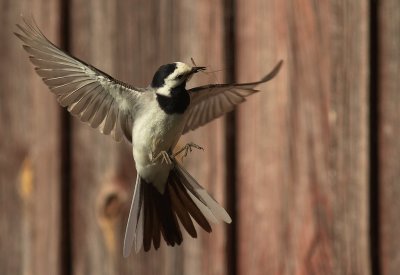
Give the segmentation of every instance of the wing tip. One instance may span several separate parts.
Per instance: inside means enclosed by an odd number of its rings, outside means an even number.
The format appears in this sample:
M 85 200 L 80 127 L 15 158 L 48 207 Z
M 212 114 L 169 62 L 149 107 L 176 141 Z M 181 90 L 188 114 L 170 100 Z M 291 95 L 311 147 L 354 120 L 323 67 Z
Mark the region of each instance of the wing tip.
M 284 61 L 282 58 L 275 66 L 272 71 L 265 76 L 260 82 L 263 83 L 270 80 L 276 76 L 279 72 L 284 62 Z

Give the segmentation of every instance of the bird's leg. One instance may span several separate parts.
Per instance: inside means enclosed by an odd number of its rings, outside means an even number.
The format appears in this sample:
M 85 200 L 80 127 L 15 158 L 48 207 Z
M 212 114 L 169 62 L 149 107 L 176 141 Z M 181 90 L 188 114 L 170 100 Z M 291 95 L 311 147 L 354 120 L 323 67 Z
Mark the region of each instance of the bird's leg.
M 163 150 L 164 151 L 161 151 L 158 155 L 154 157 L 154 155 L 151 156 L 152 163 L 153 162 L 155 162 L 161 158 L 161 163 L 162 163 L 166 162 L 164 163 L 171 165 L 169 164 L 173 164 L 172 163 L 171 157 L 174 157 L 168 154 L 168 152 Z
M 203 150 L 204 152 L 204 149 L 200 146 L 192 142 L 188 143 L 178 151 L 174 154 L 171 156 L 174 157 L 184 152 L 183 156 L 182 156 L 181 160 L 183 160 L 183 158 L 187 156 L 189 152 L 192 152 L 192 148 L 198 149 L 199 150 Z

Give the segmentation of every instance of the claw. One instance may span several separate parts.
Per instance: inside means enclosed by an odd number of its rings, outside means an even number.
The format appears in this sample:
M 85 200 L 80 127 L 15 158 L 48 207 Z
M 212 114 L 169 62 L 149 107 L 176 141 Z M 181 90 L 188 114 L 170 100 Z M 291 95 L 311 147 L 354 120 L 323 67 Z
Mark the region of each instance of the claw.
M 161 158 L 161 164 L 165 163 L 164 162 L 169 165 L 172 164 L 171 156 L 165 151 L 161 151 L 158 155 L 154 157 L 153 155 L 152 160 L 153 163 L 157 161 Z
M 186 156 L 190 153 L 188 152 L 192 152 L 192 148 L 199 149 L 197 150 L 202 150 L 204 151 L 203 147 L 200 146 L 192 142 L 188 143 L 178 151 L 174 154 L 171 156 L 174 157 L 184 152 L 183 157 L 182 155 L 181 159 L 183 162 L 183 158 L 188 157 Z

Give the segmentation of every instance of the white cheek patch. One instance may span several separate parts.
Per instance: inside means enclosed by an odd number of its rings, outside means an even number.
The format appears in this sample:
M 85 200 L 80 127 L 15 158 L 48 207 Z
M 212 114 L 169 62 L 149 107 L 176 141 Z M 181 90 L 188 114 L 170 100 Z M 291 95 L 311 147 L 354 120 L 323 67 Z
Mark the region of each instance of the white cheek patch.
M 156 93 L 164 96 L 171 97 L 171 93 L 170 91 L 171 89 L 169 85 L 165 84 L 163 85 L 165 86 L 161 86 L 163 87 L 157 89 Z
M 166 83 L 169 82 L 174 82 L 177 78 L 178 74 L 179 75 L 183 73 L 178 70 L 175 70 L 174 73 L 171 74 L 167 77 L 166 82 Z

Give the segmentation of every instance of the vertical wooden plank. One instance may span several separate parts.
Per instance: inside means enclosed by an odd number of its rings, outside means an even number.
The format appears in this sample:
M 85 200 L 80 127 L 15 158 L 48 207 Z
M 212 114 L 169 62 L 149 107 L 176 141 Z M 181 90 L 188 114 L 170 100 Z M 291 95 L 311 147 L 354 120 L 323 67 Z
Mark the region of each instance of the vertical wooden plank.
M 124 232 L 135 176 L 135 171 L 130 146 L 125 142 L 117 144 L 110 138 L 103 135 L 74 119 L 73 123 L 72 144 L 73 151 L 72 164 L 73 236 L 73 274 L 169 274 L 175 270 L 176 253 L 168 253 L 168 249 L 163 249 L 158 253 L 139 254 L 127 259 L 122 258 L 122 248 Z M 156 47 L 159 23 L 158 18 L 159 7 L 157 1 L 88 1 L 74 0 L 71 7 L 71 51 L 79 57 L 121 80 L 143 86 L 147 85 L 147 80 L 151 77 L 150 72 L 157 68 L 155 63 L 159 57 Z M 153 14 L 150 20 L 145 14 Z
M 190 57 L 193 57 L 198 65 L 207 66 L 209 72 L 223 70 L 219 73 L 199 74 L 194 77 L 188 85 L 192 87 L 212 83 L 223 83 L 226 70 L 224 62 L 224 52 L 226 48 L 224 44 L 224 9 L 222 0 L 210 1 L 178 1 L 178 6 L 176 12 L 180 22 L 174 27 L 179 31 L 173 39 L 178 38 L 178 50 L 174 58 L 190 64 Z M 188 170 L 208 191 L 218 202 L 224 205 L 225 199 L 225 185 L 224 181 L 226 172 L 225 159 L 225 127 L 223 119 L 219 119 L 184 136 L 178 145 L 182 146 L 187 142 L 193 142 L 203 147 L 204 151 L 194 151 L 183 161 Z M 211 234 L 202 232 L 197 239 L 191 239 L 187 234 L 186 236 L 183 254 L 184 259 L 183 274 L 226 274 L 226 232 L 224 224 L 215 224 Z
M 400 183 L 399 185 L 400 174 L 399 170 L 400 164 L 400 145 L 399 141 L 400 131 L 400 118 L 399 114 L 400 102 L 400 82 L 399 78 L 400 74 L 400 2 L 393 0 L 380 1 L 378 17 L 379 16 L 379 77 L 378 83 L 379 99 L 379 169 L 380 198 L 381 232 L 381 244 L 380 255 L 382 274 L 389 275 L 398 273 L 400 269 L 400 240 L 399 236 L 400 230 L 400 223 L 399 219 L 400 207 L 399 199 L 400 195 Z
M 368 111 L 368 21 L 369 9 L 367 1 L 311 1 L 307 0 L 273 1 L 251 1 L 237 0 L 237 68 L 239 81 L 249 81 L 258 79 L 282 57 L 285 61 L 283 69 L 275 80 L 260 88 L 263 92 L 253 97 L 238 109 L 238 156 L 239 274 L 370 274 L 368 234 Z
M 131 148 L 127 143 L 117 144 L 109 137 L 105 137 L 74 119 L 72 144 L 73 148 L 72 164 L 73 174 L 73 274 L 221 274 L 225 273 L 223 226 L 218 224 L 211 236 L 203 234 L 196 240 L 190 240 L 186 235 L 183 246 L 174 248 L 163 246 L 160 250 L 134 255 L 127 259 L 122 258 L 122 247 L 124 231 L 135 177 L 134 163 L 132 159 Z M 172 0 L 164 1 L 93 1 L 73 0 L 71 15 L 71 49 L 75 55 L 121 80 L 143 87 L 147 86 L 160 65 L 176 61 L 190 62 L 192 56 L 202 65 L 209 65 L 213 68 L 221 68 L 222 30 L 221 1 L 214 7 L 215 2 L 190 3 Z M 187 141 L 193 141 L 205 147 L 205 152 L 194 152 L 185 162 L 190 172 L 203 183 L 218 200 L 223 202 L 222 187 L 224 175 L 222 138 L 223 134 L 223 126 L 221 120 L 204 129 L 198 135 L 190 135 L 180 145 Z M 209 80 L 209 76 L 203 76 L 203 81 Z
M 21 23 L 20 14 L 33 15 L 38 23 L 53 40 L 57 41 L 59 21 L 59 1 L 48 2 L 39 0 L 31 1 L 15 1 L 1 0 L 0 57 L 1 62 L 0 71 L 0 125 L 1 129 L 0 142 L 0 274 L 59 274 L 62 260 L 60 256 L 60 190 L 61 186 L 60 171 L 60 112 L 55 99 L 34 72 L 33 68 L 21 46 L 21 42 L 11 33 L 17 31 L 16 23 Z

